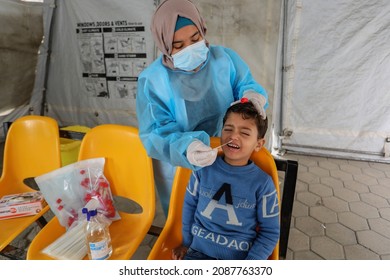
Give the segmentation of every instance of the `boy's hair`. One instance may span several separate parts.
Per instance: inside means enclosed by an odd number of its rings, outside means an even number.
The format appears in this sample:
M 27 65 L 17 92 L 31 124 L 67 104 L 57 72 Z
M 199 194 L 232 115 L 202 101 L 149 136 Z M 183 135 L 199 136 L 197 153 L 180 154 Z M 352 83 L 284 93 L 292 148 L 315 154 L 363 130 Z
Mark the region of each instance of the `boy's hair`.
M 228 108 L 225 115 L 223 119 L 223 125 L 224 125 L 230 113 L 236 113 L 241 114 L 242 118 L 245 119 L 252 119 L 255 121 L 258 131 L 258 139 L 264 138 L 265 135 L 268 128 L 268 119 L 263 119 L 254 106 L 251 101 L 249 101 L 242 103 L 242 102 L 234 104 Z

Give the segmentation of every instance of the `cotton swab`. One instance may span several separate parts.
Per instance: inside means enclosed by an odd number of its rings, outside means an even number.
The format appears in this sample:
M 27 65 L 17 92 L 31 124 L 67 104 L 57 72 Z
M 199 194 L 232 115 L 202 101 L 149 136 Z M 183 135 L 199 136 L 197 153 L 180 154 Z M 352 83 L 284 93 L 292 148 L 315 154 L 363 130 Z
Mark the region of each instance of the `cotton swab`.
M 214 148 L 214 149 L 218 149 L 217 150 L 224 146 L 233 142 L 233 140 L 230 140 L 230 141 L 223 144 Z

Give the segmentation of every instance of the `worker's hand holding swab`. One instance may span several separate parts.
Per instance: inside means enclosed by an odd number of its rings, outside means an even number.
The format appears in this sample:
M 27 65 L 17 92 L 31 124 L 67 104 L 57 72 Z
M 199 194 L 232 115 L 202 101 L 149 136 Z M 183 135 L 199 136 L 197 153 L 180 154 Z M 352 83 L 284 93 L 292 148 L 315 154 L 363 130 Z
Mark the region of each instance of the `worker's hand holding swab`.
M 213 164 L 216 159 L 218 153 L 218 149 L 213 149 L 202 142 L 198 140 L 195 140 L 188 146 L 187 151 L 187 158 L 189 162 L 193 165 L 200 167 L 204 167 Z

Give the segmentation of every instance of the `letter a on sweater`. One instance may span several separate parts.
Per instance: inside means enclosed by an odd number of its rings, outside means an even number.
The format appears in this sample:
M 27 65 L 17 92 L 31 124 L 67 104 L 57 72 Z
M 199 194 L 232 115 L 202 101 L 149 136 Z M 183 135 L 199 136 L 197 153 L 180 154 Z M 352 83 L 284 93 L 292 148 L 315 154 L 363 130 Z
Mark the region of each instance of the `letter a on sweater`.
M 201 212 L 202 215 L 207 218 L 211 220 L 212 220 L 211 213 L 217 208 L 224 210 L 226 210 L 228 215 L 228 219 L 225 224 L 228 224 L 240 226 L 242 225 L 242 223 L 238 221 L 237 216 L 234 210 L 231 191 L 231 185 L 227 183 L 223 184 L 210 201 L 205 210 Z M 220 204 L 218 203 L 221 198 L 225 194 L 225 198 L 226 204 Z

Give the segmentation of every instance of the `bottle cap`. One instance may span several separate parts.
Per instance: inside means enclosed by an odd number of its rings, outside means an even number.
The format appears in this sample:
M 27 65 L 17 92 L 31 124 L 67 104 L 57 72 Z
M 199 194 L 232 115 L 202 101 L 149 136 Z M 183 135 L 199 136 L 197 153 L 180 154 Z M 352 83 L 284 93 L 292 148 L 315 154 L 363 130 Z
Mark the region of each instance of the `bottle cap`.
M 83 213 L 87 215 L 87 221 L 90 221 L 90 218 L 97 215 L 97 209 L 87 211 L 89 210 L 87 208 L 83 208 L 82 210 L 82 214 Z

